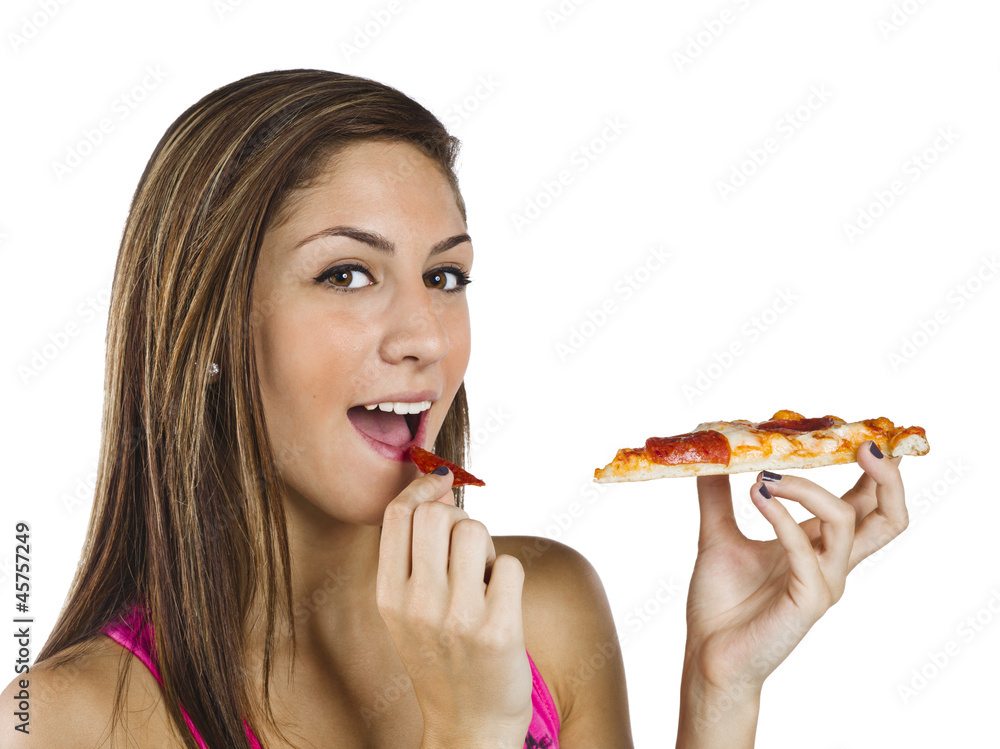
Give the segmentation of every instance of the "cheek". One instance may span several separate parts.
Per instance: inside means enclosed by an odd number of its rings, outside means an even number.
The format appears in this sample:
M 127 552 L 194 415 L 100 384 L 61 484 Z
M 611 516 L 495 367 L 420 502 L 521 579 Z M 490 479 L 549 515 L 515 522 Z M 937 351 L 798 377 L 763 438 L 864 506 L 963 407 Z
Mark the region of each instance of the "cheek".
M 356 359 L 361 348 L 352 331 L 357 327 L 302 311 L 299 315 L 293 307 L 272 314 L 255 330 L 256 356 L 267 421 L 281 434 L 308 432 L 326 426 L 320 422 L 334 412 L 333 407 L 343 401 L 351 376 L 357 369 Z
M 274 315 L 260 331 L 257 357 L 264 414 L 276 464 L 289 490 L 296 496 L 323 497 L 330 478 L 325 471 L 335 475 L 344 468 L 339 463 L 336 434 L 348 426 L 344 402 L 348 395 L 345 390 L 358 366 L 348 338 L 330 333 L 339 329 L 329 320 L 318 320 L 310 316 L 289 315 L 284 310 L 281 316 Z
M 449 339 L 450 343 L 448 357 L 451 371 L 461 370 L 460 379 L 463 376 L 469 362 L 471 350 L 471 328 L 468 307 L 464 305 L 462 309 L 456 311 L 449 326 Z

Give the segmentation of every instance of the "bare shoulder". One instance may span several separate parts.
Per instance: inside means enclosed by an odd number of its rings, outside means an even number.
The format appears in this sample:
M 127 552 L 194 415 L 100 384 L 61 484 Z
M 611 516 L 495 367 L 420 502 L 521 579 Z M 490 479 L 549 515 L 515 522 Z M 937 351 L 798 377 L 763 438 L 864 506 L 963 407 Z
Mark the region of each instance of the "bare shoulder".
M 525 572 L 522 603 L 526 647 L 551 692 L 562 722 L 560 745 L 570 749 L 576 746 L 595 745 L 610 747 L 632 747 L 624 666 L 613 616 L 603 584 L 596 569 L 581 553 L 566 545 L 547 538 L 528 536 L 499 536 L 493 538 L 496 554 L 506 554 L 518 558 Z
M 66 649 L 55 656 L 35 665 L 9 683 L 0 695 L 0 704 L 26 707 L 24 720 L 4 721 L 0 729 L 0 745 L 14 749 L 96 749 L 110 746 L 114 734 L 116 746 L 171 749 L 183 747 L 183 742 L 170 724 L 159 685 L 145 666 L 128 651 L 106 636 L 100 635 L 88 641 Z M 126 670 L 125 695 L 118 726 L 111 725 L 120 674 L 123 666 Z

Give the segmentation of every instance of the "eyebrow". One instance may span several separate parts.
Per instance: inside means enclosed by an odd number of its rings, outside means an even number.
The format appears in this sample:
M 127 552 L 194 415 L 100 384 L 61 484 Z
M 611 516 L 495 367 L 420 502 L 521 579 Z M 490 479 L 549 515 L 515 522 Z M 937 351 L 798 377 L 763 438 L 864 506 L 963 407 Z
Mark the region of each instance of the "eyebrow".
M 322 230 L 303 239 L 293 247 L 293 251 L 312 241 L 322 237 L 333 236 L 344 236 L 367 244 L 381 252 L 391 255 L 395 253 L 395 245 L 388 239 L 381 234 L 349 226 L 336 226 Z M 471 237 L 466 232 L 443 240 L 437 243 L 431 248 L 430 255 L 435 255 L 446 251 L 463 242 L 471 242 Z

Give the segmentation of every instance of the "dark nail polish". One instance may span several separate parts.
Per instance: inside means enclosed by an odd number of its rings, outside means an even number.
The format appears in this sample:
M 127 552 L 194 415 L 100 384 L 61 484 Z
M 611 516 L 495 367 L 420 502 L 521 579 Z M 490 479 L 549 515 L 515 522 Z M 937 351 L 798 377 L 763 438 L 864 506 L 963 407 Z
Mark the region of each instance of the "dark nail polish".
M 760 489 L 761 495 L 766 499 L 770 499 L 773 497 L 768 490 L 766 485 L 762 485 Z
M 782 477 L 780 474 L 773 473 L 765 470 L 762 474 L 762 479 L 765 481 L 780 481 Z
M 872 441 L 870 448 L 871 453 L 877 458 L 883 458 L 883 454 L 875 443 L 876 442 Z
M 449 468 L 445 465 L 441 465 L 434 469 L 432 473 L 439 475 L 445 475 L 449 472 Z

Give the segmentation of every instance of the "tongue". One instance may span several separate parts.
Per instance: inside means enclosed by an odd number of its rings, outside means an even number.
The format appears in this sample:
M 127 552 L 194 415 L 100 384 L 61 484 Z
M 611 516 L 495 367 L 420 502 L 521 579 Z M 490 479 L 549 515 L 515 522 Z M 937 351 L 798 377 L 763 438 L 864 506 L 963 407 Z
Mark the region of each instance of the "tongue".
M 356 428 L 376 441 L 399 447 L 405 445 L 412 439 L 409 427 L 404 415 L 378 409 L 368 410 L 363 406 L 357 406 L 348 410 L 347 415 Z

